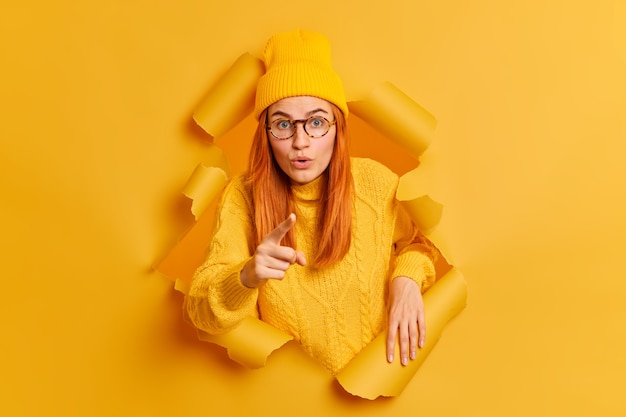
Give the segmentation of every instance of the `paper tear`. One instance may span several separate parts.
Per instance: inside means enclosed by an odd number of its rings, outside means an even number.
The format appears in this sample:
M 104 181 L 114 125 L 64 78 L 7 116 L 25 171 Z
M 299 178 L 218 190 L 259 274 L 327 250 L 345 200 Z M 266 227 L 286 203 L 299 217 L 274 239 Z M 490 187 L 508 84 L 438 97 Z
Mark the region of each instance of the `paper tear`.
M 427 238 L 435 245 L 438 250 L 441 257 L 449 266 L 455 265 L 454 258 L 452 251 L 450 247 L 446 238 L 446 233 L 441 230 L 441 225 L 434 230 L 430 231 L 427 235 Z
M 250 317 L 245 319 L 235 328 L 226 333 L 219 335 L 210 335 L 202 331 L 198 331 L 198 336 L 200 340 L 217 344 L 227 349 L 229 357 L 236 362 L 250 369 L 256 369 L 265 366 L 267 359 L 272 352 L 282 346 L 293 338 L 261 320 Z
M 264 74 L 265 70 L 263 62 L 248 53 L 241 55 L 211 89 L 195 110 L 193 118 L 200 127 L 213 137 L 219 137 L 243 120 L 253 110 L 256 87 L 259 78 Z
M 189 284 L 186 282 L 180 279 L 176 279 L 174 284 L 174 288 L 175 290 L 180 292 L 185 295 L 188 294 L 189 288 Z
M 421 166 L 407 173 L 400 178 L 396 195 L 397 199 L 405 209 L 423 233 L 428 234 L 432 232 L 439 223 L 441 219 L 443 211 L 443 205 L 433 200 L 430 196 L 418 191 L 421 187 L 420 176 L 415 174 L 422 168 Z
M 373 89 L 365 100 L 355 101 L 348 103 L 350 111 L 367 122 L 385 136 L 397 142 L 408 151 L 417 160 L 429 145 L 436 126 L 436 121 L 433 115 L 426 110 L 390 82 L 385 82 Z
M 392 363 L 386 362 L 386 332 L 382 333 L 362 350 L 355 358 L 338 373 L 337 380 L 345 390 L 353 395 L 372 400 L 380 396 L 390 397 L 400 395 L 438 341 L 447 323 L 465 308 L 467 296 L 467 287 L 463 275 L 457 270 L 453 268 L 435 283 L 423 296 L 424 303 L 427 334 L 426 342 L 423 348 L 418 350 L 416 358 L 403 367 L 398 359 Z M 399 348 L 396 344 L 395 358 L 399 358 Z
M 228 180 L 226 173 L 221 168 L 213 167 L 208 167 L 202 164 L 198 164 L 186 184 L 183 190 L 183 194 L 192 199 L 192 205 L 191 210 L 197 221 L 200 217 L 226 184 Z
M 186 294 L 196 269 L 200 266 L 204 259 L 206 254 L 206 248 L 208 247 L 214 224 L 214 216 L 212 216 L 211 210 L 207 210 L 157 265 L 155 269 L 162 274 L 175 282 L 175 289 Z
M 390 82 L 386 82 L 378 86 L 371 91 L 365 100 L 350 102 L 349 106 L 351 111 L 376 129 L 386 137 L 396 142 L 405 149 L 417 160 L 429 146 L 436 127 L 436 118 Z M 396 197 L 407 210 L 420 229 L 426 234 L 433 231 L 441 219 L 443 206 L 421 191 L 419 177 L 414 174 L 420 167 L 401 176 Z
M 435 228 L 441 219 L 443 210 L 443 205 L 434 201 L 427 194 L 414 199 L 406 201 L 399 200 L 403 206 L 423 233 L 430 234 Z

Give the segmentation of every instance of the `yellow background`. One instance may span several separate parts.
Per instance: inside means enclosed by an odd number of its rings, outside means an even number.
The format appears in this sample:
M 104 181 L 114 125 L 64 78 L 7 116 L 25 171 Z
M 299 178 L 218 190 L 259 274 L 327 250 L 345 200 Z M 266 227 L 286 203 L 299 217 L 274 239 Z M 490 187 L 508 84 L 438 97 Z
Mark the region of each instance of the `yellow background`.
M 2 264 L 0 411 L 4 415 L 331 415 L 420 415 L 429 416 L 624 415 L 626 376 L 626 269 L 623 265 L 626 229 L 626 1 L 497 0 L 387 1 L 365 6 L 362 1 L 321 1 L 304 5 L 274 1 L 44 1 L 24 0 L 0 5 L 0 245 Z M 444 330 L 443 337 L 400 398 L 373 401 L 351 399 L 291 343 L 271 356 L 267 368 L 248 372 L 229 361 L 221 348 L 199 342 L 180 314 L 181 296 L 173 290 L 172 283 L 151 269 L 193 222 L 188 201 L 179 193 L 196 164 L 209 154 L 212 145 L 191 120 L 191 113 L 208 89 L 238 56 L 247 51 L 258 56 L 269 34 L 300 27 L 325 32 L 331 40 L 336 69 L 345 80 L 349 99 L 357 99 L 378 81 L 391 81 L 436 116 L 439 124 L 429 153 L 436 173 L 430 180 L 434 198 L 445 204 L 444 220 L 456 266 L 464 272 L 469 285 L 468 307 Z M 376 140 L 355 136 L 355 153 L 377 152 L 384 161 L 394 160 Z M 246 161 L 240 144 L 219 142 L 215 144 L 243 154 L 231 161 L 235 171 Z

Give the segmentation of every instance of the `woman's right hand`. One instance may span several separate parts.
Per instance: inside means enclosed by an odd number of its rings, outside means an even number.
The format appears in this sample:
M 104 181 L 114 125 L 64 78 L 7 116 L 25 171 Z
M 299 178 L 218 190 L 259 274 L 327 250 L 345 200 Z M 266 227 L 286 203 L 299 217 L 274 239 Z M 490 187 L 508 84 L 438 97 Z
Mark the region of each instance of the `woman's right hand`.
M 280 242 L 290 229 L 295 225 L 296 219 L 295 214 L 291 213 L 288 218 L 278 225 L 272 232 L 268 234 L 258 246 L 252 258 L 245 265 L 240 275 L 241 283 L 245 286 L 251 288 L 257 288 L 265 283 L 267 279 L 282 279 L 290 266 L 296 263 L 303 266 L 306 265 L 306 260 L 303 252 L 299 251 L 287 246 L 281 246 Z

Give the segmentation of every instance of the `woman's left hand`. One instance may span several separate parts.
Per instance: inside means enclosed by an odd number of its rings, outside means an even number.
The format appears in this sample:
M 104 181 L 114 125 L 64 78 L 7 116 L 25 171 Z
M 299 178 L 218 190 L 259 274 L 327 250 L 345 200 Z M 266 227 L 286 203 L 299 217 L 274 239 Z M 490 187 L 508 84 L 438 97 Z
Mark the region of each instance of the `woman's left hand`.
M 418 346 L 422 348 L 425 342 L 425 326 L 424 307 L 422 295 L 418 284 L 410 278 L 402 276 L 398 276 L 393 279 L 390 286 L 388 314 L 387 356 L 388 362 L 393 362 L 396 340 L 399 339 L 401 364 L 407 365 L 409 359 L 415 359 Z

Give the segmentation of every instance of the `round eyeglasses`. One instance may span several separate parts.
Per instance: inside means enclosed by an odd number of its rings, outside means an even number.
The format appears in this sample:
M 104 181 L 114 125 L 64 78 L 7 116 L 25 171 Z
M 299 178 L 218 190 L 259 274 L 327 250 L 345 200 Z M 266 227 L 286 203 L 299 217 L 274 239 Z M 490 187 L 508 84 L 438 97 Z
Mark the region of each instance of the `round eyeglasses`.
M 295 134 L 298 123 L 302 123 L 306 134 L 312 138 L 320 138 L 327 134 L 331 126 L 335 125 L 337 120 L 329 121 L 325 117 L 318 116 L 312 116 L 307 119 L 294 120 L 284 119 L 279 119 L 272 121 L 270 125 L 266 126 L 266 129 L 271 132 L 273 137 L 279 140 L 283 140 L 290 139 Z

